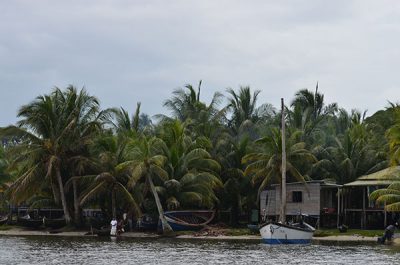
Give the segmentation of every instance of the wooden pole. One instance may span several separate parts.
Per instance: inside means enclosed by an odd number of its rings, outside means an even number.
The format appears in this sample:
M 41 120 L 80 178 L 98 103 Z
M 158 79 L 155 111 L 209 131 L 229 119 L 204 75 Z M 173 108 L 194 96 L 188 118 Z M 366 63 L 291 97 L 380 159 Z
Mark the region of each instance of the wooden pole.
M 340 223 L 340 198 L 341 194 L 340 189 L 338 186 L 337 195 L 338 199 L 337 210 L 337 228 L 339 227 Z
M 287 222 L 286 221 L 286 160 L 285 139 L 285 117 L 284 100 L 285 99 L 281 98 L 281 128 L 282 137 L 281 135 L 282 143 L 282 159 L 281 172 L 282 176 L 281 183 L 281 202 L 280 221 L 283 223 Z
M 387 216 L 386 205 L 386 201 L 384 204 L 384 228 L 388 227 L 387 226 Z
M 364 186 L 363 191 L 363 203 L 362 208 L 363 206 L 362 211 L 362 227 L 360 228 L 365 229 L 366 227 L 366 211 L 365 213 L 366 207 L 365 202 L 367 201 L 365 200 L 366 194 L 366 189 Z

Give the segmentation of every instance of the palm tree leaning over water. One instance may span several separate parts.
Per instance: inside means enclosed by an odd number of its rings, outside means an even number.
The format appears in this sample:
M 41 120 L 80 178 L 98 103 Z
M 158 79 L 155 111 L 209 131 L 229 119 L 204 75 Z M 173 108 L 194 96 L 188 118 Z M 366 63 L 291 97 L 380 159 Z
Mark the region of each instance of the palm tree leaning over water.
M 128 183 L 128 187 L 133 188 L 142 178 L 149 187 L 152 193 L 156 203 L 163 231 L 166 235 L 174 233 L 172 229 L 165 218 L 163 208 L 156 188 L 154 184 L 154 180 L 158 180 L 165 183 L 169 178 L 168 173 L 163 168 L 166 161 L 166 157 L 160 154 L 160 145 L 162 144 L 162 140 L 155 137 L 148 139 L 145 137 L 140 137 L 134 144 L 134 146 L 130 152 L 129 156 L 129 160 L 121 164 L 119 168 L 129 170 L 130 174 L 130 179 Z

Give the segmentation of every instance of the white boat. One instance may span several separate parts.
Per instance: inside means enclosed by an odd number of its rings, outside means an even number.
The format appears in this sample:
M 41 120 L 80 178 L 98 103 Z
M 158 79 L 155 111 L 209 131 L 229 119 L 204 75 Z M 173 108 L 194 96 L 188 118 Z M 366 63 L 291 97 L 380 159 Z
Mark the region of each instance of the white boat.
M 275 222 L 271 222 L 264 225 L 260 228 L 260 233 L 262 238 L 262 242 L 268 244 L 310 244 L 313 234 L 315 230 L 313 227 L 306 223 L 288 224 L 283 224 Z
M 304 222 L 290 224 L 286 223 L 286 163 L 285 138 L 285 119 L 284 110 L 285 110 L 283 97 L 281 100 L 282 110 L 281 120 L 282 128 L 282 168 L 281 191 L 282 196 L 281 201 L 280 218 L 280 222 L 269 222 L 261 225 L 260 231 L 261 237 L 263 242 L 267 244 L 310 244 L 313 234 L 315 230 L 312 226 Z

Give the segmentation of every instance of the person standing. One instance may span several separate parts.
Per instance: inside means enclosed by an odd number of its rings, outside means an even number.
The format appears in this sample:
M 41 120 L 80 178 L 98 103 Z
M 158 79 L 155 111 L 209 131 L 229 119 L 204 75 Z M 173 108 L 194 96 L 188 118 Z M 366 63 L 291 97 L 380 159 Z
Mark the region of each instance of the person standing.
M 112 236 L 116 236 L 117 234 L 117 222 L 115 218 L 113 218 L 110 224 L 111 224 L 111 228 L 110 235 Z

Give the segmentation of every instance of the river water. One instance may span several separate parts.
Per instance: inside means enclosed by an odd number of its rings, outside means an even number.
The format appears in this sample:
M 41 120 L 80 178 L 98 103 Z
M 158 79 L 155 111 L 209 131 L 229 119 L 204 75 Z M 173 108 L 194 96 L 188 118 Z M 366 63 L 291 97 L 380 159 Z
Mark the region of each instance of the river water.
M 100 264 L 172 264 L 176 265 L 183 264 L 193 265 L 198 264 L 324 264 L 400 264 L 400 248 L 371 244 L 345 244 L 331 243 L 304 245 L 280 245 L 270 246 L 258 243 L 220 242 L 210 241 L 165 239 L 137 240 L 131 239 L 117 240 L 94 238 L 44 237 L 10 237 L 2 236 L 0 240 L 0 264 Z

